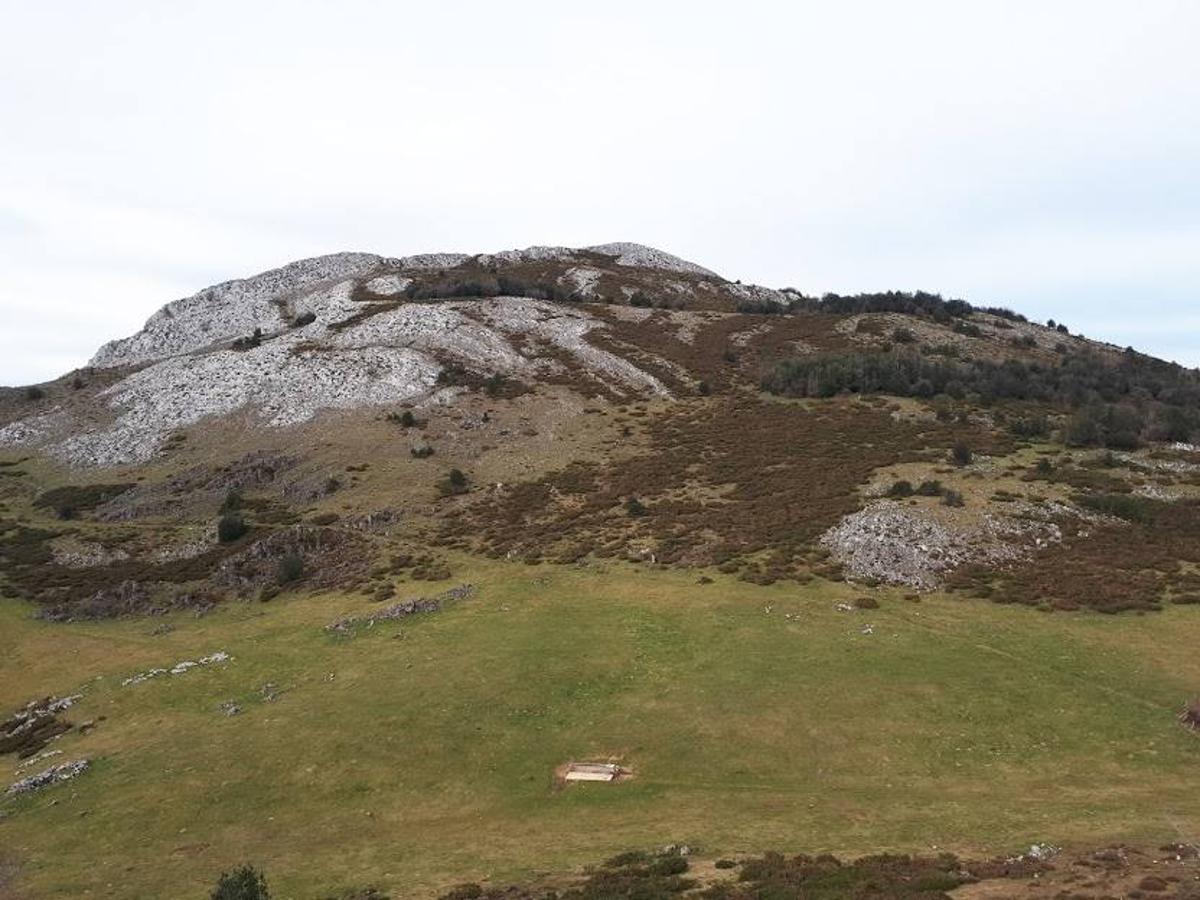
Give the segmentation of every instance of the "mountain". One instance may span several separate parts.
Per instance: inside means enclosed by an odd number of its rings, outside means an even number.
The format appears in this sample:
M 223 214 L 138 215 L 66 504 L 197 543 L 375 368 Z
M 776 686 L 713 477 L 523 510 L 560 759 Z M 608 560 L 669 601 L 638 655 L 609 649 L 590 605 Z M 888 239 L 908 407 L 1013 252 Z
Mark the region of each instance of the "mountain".
M 1156 824 L 1161 795 L 1194 765 L 1195 737 L 1175 720 L 1200 678 L 1186 634 L 1200 597 L 1200 373 L 995 308 L 916 291 L 820 297 L 740 283 L 657 249 L 620 244 L 394 258 L 351 252 L 300 261 L 167 303 L 137 334 L 104 344 L 87 366 L 46 384 L 0 390 L 0 595 L 3 701 L 18 711 L 0 734 L 0 745 L 43 761 L 53 738 L 75 758 L 0 806 L 22 825 L 30 882 L 48 897 L 97 888 L 95 841 L 127 841 L 129 895 L 160 896 L 182 884 L 199 896 L 210 875 L 252 855 L 282 871 L 290 896 L 363 884 L 363 868 L 394 890 L 408 877 L 427 895 L 490 871 L 509 881 L 683 838 L 720 853 L 761 853 L 775 840 L 799 850 L 927 852 L 934 843 L 980 859 L 1021 849 L 1018 857 L 971 866 L 923 857 L 904 865 L 960 885 L 981 873 L 1042 871 L 1028 844 L 1059 839 L 1160 841 L 1200 822 L 1200 810 L 1180 797 L 1167 828 Z M 595 879 L 678 875 L 670 853 L 629 857 Z M 621 770 L 611 786 L 564 786 L 567 763 L 591 760 Z M 35 799 L 67 777 L 86 805 L 79 816 Z M 762 858 L 753 879 L 796 866 L 814 878 L 833 863 Z M 855 863 L 855 878 L 910 878 L 885 859 Z M 317 840 L 314 820 L 348 836 L 368 822 L 378 841 Z M 135 838 L 129 806 L 155 809 L 154 840 Z M 498 836 L 474 857 L 463 848 L 477 826 Z M 69 708 L 90 718 L 82 731 L 62 724 Z M 413 867 L 404 874 L 385 852 L 394 844 Z

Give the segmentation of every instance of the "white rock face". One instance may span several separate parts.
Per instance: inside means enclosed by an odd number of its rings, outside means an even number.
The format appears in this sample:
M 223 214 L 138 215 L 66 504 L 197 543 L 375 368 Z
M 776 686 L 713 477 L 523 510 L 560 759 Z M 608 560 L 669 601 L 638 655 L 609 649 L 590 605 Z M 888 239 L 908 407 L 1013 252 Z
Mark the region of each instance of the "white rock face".
M 220 342 L 251 334 L 257 327 L 267 334 L 285 327 L 289 310 L 286 303 L 301 294 L 311 294 L 324 287 L 367 274 L 385 261 L 379 256 L 362 253 L 343 253 L 299 261 L 249 278 L 222 283 L 168 304 L 148 320 L 142 331 L 128 338 L 108 343 L 97 352 L 89 365 L 101 368 L 140 364 L 198 350 Z
M 596 253 L 614 257 L 617 265 L 639 267 L 716 277 L 716 273 L 703 267 L 660 250 L 635 243 L 623 242 L 606 243 L 585 248 Z
M 457 253 L 429 253 L 404 257 L 396 261 L 399 267 L 406 271 L 423 271 L 449 269 L 458 266 L 471 258 L 469 254 Z
M 845 567 L 848 575 L 856 579 L 874 579 L 924 590 L 934 590 L 946 573 L 969 562 L 1005 563 L 1023 558 L 1036 548 L 1062 540 L 1061 529 L 1054 522 L 1038 518 L 1066 511 L 1065 507 L 1041 508 L 1032 504 L 1023 504 L 1012 512 L 1023 515 L 986 515 L 977 523 L 967 524 L 941 519 L 928 509 L 912 507 L 889 500 L 878 500 L 861 510 L 845 517 L 822 536 L 821 541 Z
M 321 408 L 343 408 L 403 401 L 430 390 L 441 367 L 423 353 L 405 348 L 373 347 L 342 349 L 299 350 L 300 337 L 286 336 L 245 352 L 223 351 L 168 359 L 135 373 L 104 392 L 119 415 L 112 426 L 79 432 L 52 446 L 52 452 L 71 463 L 100 466 L 149 460 L 172 431 L 195 424 L 207 416 L 228 414 L 248 405 L 258 410 L 266 426 L 283 426 L 307 421 Z
M 786 307 L 792 298 L 787 292 L 775 290 L 757 285 L 741 284 L 734 284 L 726 285 L 727 290 L 739 299 L 757 303 L 773 304 L 782 307 Z
M 392 404 L 431 396 L 444 363 L 451 361 L 484 371 L 533 379 L 561 368 L 560 362 L 520 348 L 541 343 L 565 351 L 579 368 L 622 393 L 669 395 L 662 382 L 625 360 L 587 342 L 586 335 L 603 324 L 580 309 L 530 299 L 501 297 L 487 300 L 405 305 L 382 312 L 338 332 L 322 320 L 266 340 L 258 347 L 243 351 L 224 349 L 172 356 L 134 372 L 102 393 L 116 419 L 105 424 L 77 423 L 57 414 L 10 425 L 0 431 L 0 442 L 39 445 L 69 464 L 100 467 L 151 460 L 171 433 L 209 417 L 226 415 L 245 408 L 254 410 L 265 427 L 289 426 L 308 421 L 320 411 Z M 348 299 L 349 282 L 296 302 L 302 307 L 314 306 L 335 322 L 364 307 Z
M 252 409 L 266 428 L 307 422 L 322 409 L 345 409 L 431 398 L 444 363 L 453 362 L 481 372 L 497 372 L 533 381 L 571 366 L 620 395 L 670 395 L 659 380 L 636 365 L 587 341 L 588 333 L 607 326 L 580 307 L 512 297 L 427 304 L 403 304 L 384 310 L 352 299 L 356 284 L 363 284 L 378 297 L 398 297 L 421 271 L 451 269 L 471 259 L 484 262 L 556 261 L 568 265 L 561 279 L 587 297 L 604 273 L 578 251 L 563 247 L 533 247 L 481 257 L 444 253 L 394 259 L 365 253 L 342 253 L 300 261 L 248 278 L 223 283 L 164 306 L 136 335 L 104 345 L 91 361 L 94 368 L 141 367 L 98 395 L 107 407 L 81 414 L 64 407 L 0 428 L 0 443 L 39 447 L 73 465 L 105 466 L 151 460 L 172 433 L 207 418 Z M 713 275 L 708 270 L 652 248 L 622 242 L 588 249 L 614 258 L 614 265 L 649 267 L 668 272 Z M 259 346 L 233 351 L 231 343 L 261 331 Z M 306 313 L 316 318 L 302 327 L 292 324 Z M 361 313 L 375 313 L 351 325 L 341 324 Z M 679 290 L 692 289 L 681 280 Z

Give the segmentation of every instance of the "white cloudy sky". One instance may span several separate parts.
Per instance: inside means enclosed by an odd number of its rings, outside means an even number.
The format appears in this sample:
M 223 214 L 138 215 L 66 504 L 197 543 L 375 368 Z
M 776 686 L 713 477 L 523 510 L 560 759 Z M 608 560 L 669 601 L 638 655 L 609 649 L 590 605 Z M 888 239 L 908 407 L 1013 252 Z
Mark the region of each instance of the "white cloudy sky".
M 352 248 L 389 254 L 632 240 L 659 246 L 744 280 L 814 292 L 922 288 L 1064 321 L 1074 329 L 1200 366 L 1200 4 L 1189 0 L 982 0 L 943 2 L 622 2 L 329 2 L 0 1 L 0 384 L 40 381 L 82 364 L 102 341 L 134 331 L 162 303 L 210 284 L 310 255 Z

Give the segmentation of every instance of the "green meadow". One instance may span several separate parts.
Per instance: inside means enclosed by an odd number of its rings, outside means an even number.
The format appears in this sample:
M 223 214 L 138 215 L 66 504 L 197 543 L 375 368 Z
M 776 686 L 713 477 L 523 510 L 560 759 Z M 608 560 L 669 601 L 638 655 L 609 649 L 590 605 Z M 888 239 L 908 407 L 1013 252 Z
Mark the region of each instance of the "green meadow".
M 275 897 L 309 900 L 370 884 L 399 896 L 427 896 L 464 881 L 497 882 L 574 869 L 626 849 L 685 842 L 707 856 L 784 851 L 1009 853 L 1034 843 L 1163 842 L 1200 836 L 1200 793 L 1194 789 L 1200 740 L 1176 723 L 1177 710 L 1200 689 L 1200 607 L 1173 607 L 1152 615 L 1055 614 L 933 595 L 916 604 L 879 590 L 880 609 L 843 612 L 834 607 L 862 593 L 843 583 L 751 585 L 720 576 L 701 586 L 693 573 L 628 566 L 530 566 L 462 557 L 452 583 L 402 586 L 400 597 L 471 581 L 477 592 L 443 610 L 338 636 L 323 628 L 336 617 L 381 609 L 360 597 L 300 594 L 264 603 L 230 603 L 207 615 L 63 625 L 39 623 L 26 603 L 0 601 L 0 702 L 7 711 L 44 694 L 84 694 L 66 718 L 99 720 L 94 731 L 62 737 L 54 762 L 88 756 L 94 767 L 79 778 L 23 798 L 0 798 L 0 852 L 18 865 L 16 888 L 30 897 L 202 898 L 222 870 L 247 861 L 266 870 Z M 563 786 L 553 772 L 566 761 L 612 759 L 633 773 L 620 783 Z M 124 677 L 222 650 L 234 660 L 124 687 Z M 227 717 L 218 706 L 232 699 L 243 712 Z

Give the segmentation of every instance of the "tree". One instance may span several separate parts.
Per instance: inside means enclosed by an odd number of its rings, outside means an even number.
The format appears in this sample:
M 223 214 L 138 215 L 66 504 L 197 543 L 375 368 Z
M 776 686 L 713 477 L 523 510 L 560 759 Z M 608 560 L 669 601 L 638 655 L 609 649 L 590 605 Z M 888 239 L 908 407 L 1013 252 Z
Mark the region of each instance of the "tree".
M 227 514 L 220 517 L 217 526 L 218 539 L 221 544 L 231 543 L 239 539 L 248 531 L 248 527 L 239 515 Z
M 210 900 L 269 900 L 269 894 L 265 877 L 261 872 L 248 865 L 244 865 L 226 873 L 222 873 L 213 892 L 210 896 Z
M 284 555 L 279 561 L 277 571 L 277 578 L 279 585 L 288 584 L 300 580 L 304 574 L 304 559 L 297 553 L 293 552 Z
M 445 479 L 439 483 L 439 489 L 443 495 L 447 496 L 451 495 L 464 494 L 469 490 L 469 485 L 467 477 L 459 468 L 452 468 Z

